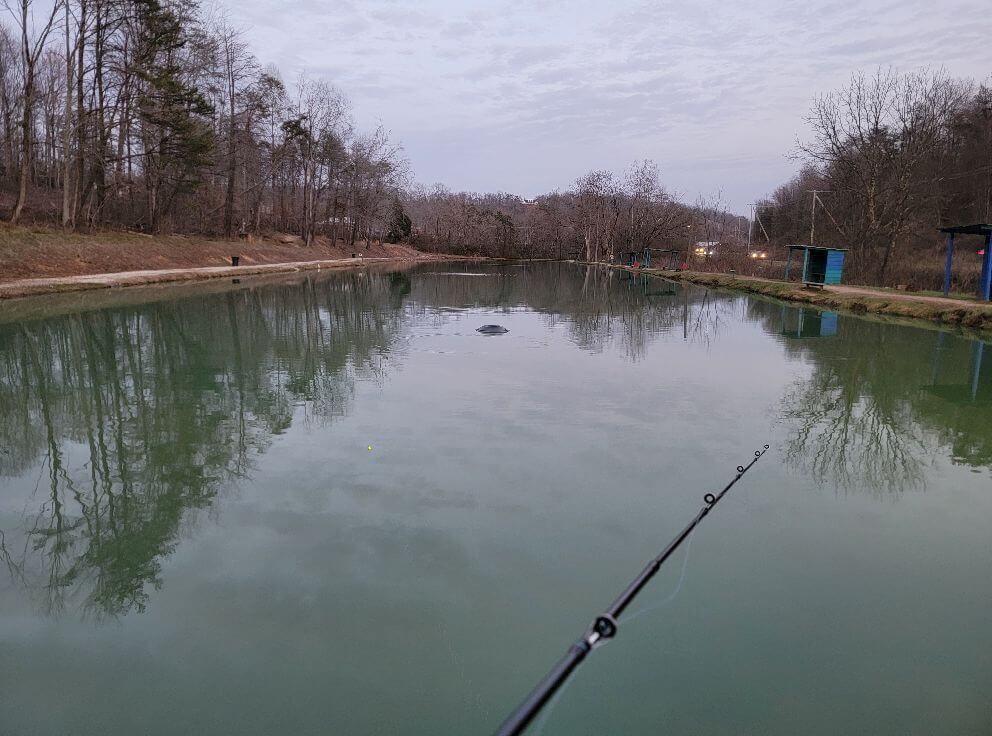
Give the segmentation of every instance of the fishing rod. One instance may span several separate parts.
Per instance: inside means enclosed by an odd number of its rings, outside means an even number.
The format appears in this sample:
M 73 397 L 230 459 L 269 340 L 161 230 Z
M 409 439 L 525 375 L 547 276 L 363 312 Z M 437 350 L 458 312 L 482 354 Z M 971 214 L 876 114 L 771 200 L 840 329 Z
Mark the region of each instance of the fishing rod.
M 639 593 L 655 575 L 664 563 L 724 496 L 769 449 L 769 445 L 765 444 L 762 449 L 754 452 L 754 456 L 748 464 L 737 466 L 737 475 L 717 494 L 705 493 L 703 506 L 696 515 L 659 555 L 652 559 L 642 571 L 613 602 L 605 612 L 597 617 L 586 632 L 569 648 L 567 652 L 518 707 L 501 725 L 495 736 L 515 736 L 523 732 L 591 651 L 612 639 L 618 631 L 618 618 Z

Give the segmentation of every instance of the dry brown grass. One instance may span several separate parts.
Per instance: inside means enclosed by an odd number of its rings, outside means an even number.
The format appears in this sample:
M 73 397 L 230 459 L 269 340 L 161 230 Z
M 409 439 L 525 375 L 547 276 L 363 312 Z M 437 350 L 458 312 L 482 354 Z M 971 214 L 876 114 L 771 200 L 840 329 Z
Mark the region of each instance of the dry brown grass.
M 37 226 L 18 226 L 0 225 L 0 283 L 21 279 L 87 275 L 153 269 L 192 268 L 230 265 L 231 255 L 239 255 L 243 266 L 347 258 L 353 251 L 346 243 L 331 244 L 326 238 L 318 238 L 313 245 L 305 248 L 299 238 L 275 234 L 251 241 L 214 239 L 176 235 L 152 236 L 127 231 L 104 231 L 90 234 L 64 233 L 60 230 Z M 372 258 L 407 259 L 425 257 L 409 246 L 373 243 L 356 245 L 354 250 Z

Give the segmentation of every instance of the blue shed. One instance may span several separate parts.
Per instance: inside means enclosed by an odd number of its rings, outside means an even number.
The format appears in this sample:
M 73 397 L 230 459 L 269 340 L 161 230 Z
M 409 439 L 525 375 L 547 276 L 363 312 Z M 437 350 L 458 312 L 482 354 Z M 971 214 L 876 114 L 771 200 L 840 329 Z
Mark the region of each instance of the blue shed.
M 803 253 L 802 280 L 804 284 L 821 286 L 841 283 L 845 256 L 847 249 L 824 247 L 799 244 L 788 245 L 788 257 L 785 270 L 785 281 L 789 280 L 790 269 L 794 251 L 799 251 Z
M 834 312 L 801 308 L 797 309 L 783 306 L 781 313 L 782 335 L 789 338 L 796 339 L 827 337 L 833 337 L 837 335 L 838 329 L 838 313 Z

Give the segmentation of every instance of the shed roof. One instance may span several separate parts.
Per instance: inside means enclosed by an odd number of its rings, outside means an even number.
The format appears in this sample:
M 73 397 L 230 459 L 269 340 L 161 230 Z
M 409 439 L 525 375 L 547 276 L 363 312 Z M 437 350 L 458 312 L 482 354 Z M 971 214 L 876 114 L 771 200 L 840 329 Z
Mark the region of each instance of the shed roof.
M 950 234 L 966 234 L 985 235 L 992 234 L 992 224 L 982 224 L 962 225 L 940 228 L 940 232 Z
M 790 244 L 785 247 L 791 250 L 803 249 L 804 250 L 820 250 L 841 251 L 846 252 L 850 249 L 842 248 L 838 248 L 826 246 L 819 246 L 803 244 Z

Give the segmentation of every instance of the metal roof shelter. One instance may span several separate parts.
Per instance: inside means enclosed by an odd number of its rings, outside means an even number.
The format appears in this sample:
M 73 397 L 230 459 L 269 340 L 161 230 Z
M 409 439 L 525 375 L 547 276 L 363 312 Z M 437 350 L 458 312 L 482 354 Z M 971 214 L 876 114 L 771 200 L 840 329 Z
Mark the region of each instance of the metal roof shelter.
M 939 229 L 947 235 L 946 246 L 946 259 L 943 291 L 944 295 L 949 294 L 951 282 L 951 272 L 953 259 L 955 236 L 961 234 L 984 236 L 984 250 L 978 294 L 983 301 L 990 301 L 990 293 L 992 293 L 992 246 L 992 224 L 980 224 L 953 226 Z
M 801 244 L 786 245 L 788 249 L 788 255 L 784 278 L 788 282 L 793 251 L 799 250 L 803 252 L 803 260 L 802 283 L 809 285 L 841 284 L 844 259 L 848 249 L 834 248 Z
M 657 254 L 660 260 L 659 267 L 664 270 L 677 270 L 681 259 L 679 258 L 681 251 L 674 249 L 667 249 L 647 247 L 640 251 L 629 251 L 620 253 L 621 261 L 627 265 L 644 267 L 648 268 L 652 267 L 652 254 Z
M 643 296 L 650 298 L 657 297 L 671 297 L 675 296 L 679 293 L 673 283 L 669 281 L 633 271 L 625 271 L 620 274 L 620 281 L 635 287 L 640 285 L 640 290 Z M 652 289 L 648 287 L 659 287 Z
M 982 360 L 985 356 L 987 344 L 980 340 L 973 341 L 971 348 L 972 352 L 970 382 L 966 384 L 956 384 L 938 383 L 940 358 L 946 333 L 940 332 L 937 337 L 936 348 L 933 361 L 931 384 L 924 387 L 928 392 L 944 400 L 954 404 L 972 404 L 986 406 L 992 405 L 992 360 Z
M 651 248 L 646 248 L 645 253 L 648 266 L 652 263 L 653 254 L 657 254 L 659 262 L 658 267 L 664 270 L 678 270 L 681 262 L 681 251 L 677 249 Z
M 625 251 L 619 253 L 619 260 L 625 265 L 633 267 L 641 265 L 641 260 L 644 254 L 640 251 Z

